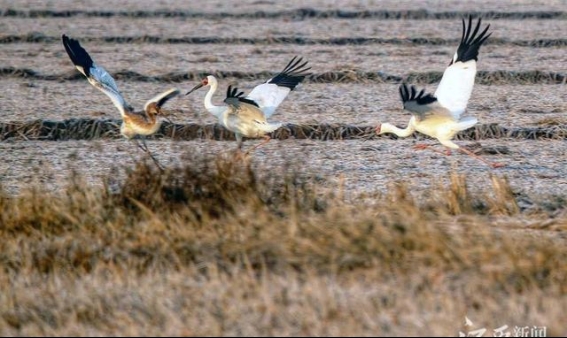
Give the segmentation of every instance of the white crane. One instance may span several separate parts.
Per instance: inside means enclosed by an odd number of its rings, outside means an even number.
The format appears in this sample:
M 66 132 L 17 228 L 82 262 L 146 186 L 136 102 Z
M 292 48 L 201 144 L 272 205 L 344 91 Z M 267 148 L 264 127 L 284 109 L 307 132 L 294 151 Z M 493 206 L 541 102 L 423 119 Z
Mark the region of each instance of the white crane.
M 63 34 L 62 41 L 66 51 L 76 68 L 86 77 L 90 84 L 107 95 L 118 109 L 121 115 L 123 121 L 120 129 L 121 134 L 128 139 L 132 139 L 137 135 L 142 135 L 142 145 L 135 140 L 138 147 L 149 155 L 159 168 L 163 169 L 155 157 L 151 154 L 144 140 L 143 136 L 154 134 L 160 127 L 162 120 L 157 118 L 164 115 L 161 108 L 167 101 L 180 93 L 179 89 L 173 88 L 168 90 L 152 98 L 145 103 L 143 111 L 135 111 L 124 99 L 111 75 L 103 68 L 94 63 L 91 57 L 78 41 Z
M 490 24 L 479 34 L 481 19 L 479 18 L 473 32 L 472 16 L 469 16 L 468 28 L 463 18 L 463 28 L 461 42 L 448 67 L 445 71 L 441 81 L 434 95 L 426 94 L 424 89 L 418 93 L 414 86 L 409 87 L 404 82 L 399 89 L 404 108 L 413 114 L 405 130 L 388 123 L 379 124 L 376 128 L 377 134 L 392 133 L 400 137 L 406 137 L 416 131 L 437 139 L 441 144 L 450 149 L 457 149 L 486 163 L 495 168 L 504 165 L 497 163 L 492 163 L 459 146 L 451 141 L 457 132 L 473 127 L 478 121 L 473 117 L 461 117 L 465 111 L 473 89 L 476 73 L 476 64 L 480 47 L 491 34 L 487 34 Z M 418 145 L 416 149 L 425 149 L 431 145 Z
M 204 99 L 205 109 L 215 116 L 220 124 L 234 133 L 238 142 L 238 151 L 242 149 L 243 137 L 254 138 L 264 137 L 265 141 L 250 149 L 247 153 L 268 142 L 270 138 L 267 134 L 281 127 L 282 123 L 271 123 L 266 120 L 273 115 L 277 108 L 286 97 L 308 74 L 307 61 L 303 62 L 302 58 L 294 57 L 281 72 L 266 82 L 257 86 L 245 97 L 243 92 L 238 92 L 237 88 L 228 87 L 226 99 L 224 101 L 227 105 L 217 106 L 212 103 L 212 98 L 218 87 L 218 81 L 214 76 L 209 75 L 187 93 L 187 95 L 202 87 L 211 86 Z

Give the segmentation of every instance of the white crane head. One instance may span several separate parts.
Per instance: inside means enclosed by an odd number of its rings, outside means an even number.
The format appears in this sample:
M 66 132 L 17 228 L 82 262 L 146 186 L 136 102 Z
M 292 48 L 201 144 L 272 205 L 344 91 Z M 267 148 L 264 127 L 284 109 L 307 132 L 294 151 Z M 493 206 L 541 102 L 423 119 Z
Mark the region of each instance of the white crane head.
M 403 129 L 401 129 L 397 127 L 392 124 L 388 123 L 379 124 L 376 128 L 376 132 L 379 136 L 380 135 L 387 133 L 391 133 L 396 135 L 399 137 L 407 137 L 412 134 L 415 130 L 414 122 L 416 117 L 412 117 L 409 122 L 407 127 Z
M 218 84 L 217 80 L 214 76 L 210 75 L 208 75 L 208 76 L 202 79 L 201 82 L 185 94 L 188 95 L 198 89 L 204 87 L 209 86 L 214 87 Z

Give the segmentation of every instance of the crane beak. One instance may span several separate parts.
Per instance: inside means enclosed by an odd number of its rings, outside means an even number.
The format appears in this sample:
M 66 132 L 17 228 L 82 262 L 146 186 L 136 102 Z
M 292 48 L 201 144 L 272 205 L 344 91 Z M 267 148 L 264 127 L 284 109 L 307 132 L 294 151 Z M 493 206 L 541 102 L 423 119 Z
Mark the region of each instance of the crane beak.
M 202 83 L 200 83 L 197 85 L 184 95 L 188 95 L 194 91 L 204 86 L 204 84 Z
M 381 132 L 381 124 L 378 124 L 376 128 L 375 127 L 376 134 L 380 134 Z

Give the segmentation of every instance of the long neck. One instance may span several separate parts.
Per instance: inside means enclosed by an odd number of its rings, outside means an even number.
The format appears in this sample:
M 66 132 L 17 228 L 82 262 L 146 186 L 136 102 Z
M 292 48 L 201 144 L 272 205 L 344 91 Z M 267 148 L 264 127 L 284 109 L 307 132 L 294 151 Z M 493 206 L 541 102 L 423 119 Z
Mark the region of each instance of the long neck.
M 399 137 L 407 137 L 411 135 L 415 130 L 411 119 L 407 127 L 404 129 L 399 128 L 391 124 L 387 123 L 382 124 L 381 127 L 381 134 L 386 133 L 392 133 L 398 136 Z
M 212 103 L 212 98 L 218 87 L 218 82 L 216 81 L 210 81 L 210 88 L 205 97 L 204 102 L 205 108 L 212 114 L 219 119 L 226 108 L 226 107 L 221 106 L 217 106 Z

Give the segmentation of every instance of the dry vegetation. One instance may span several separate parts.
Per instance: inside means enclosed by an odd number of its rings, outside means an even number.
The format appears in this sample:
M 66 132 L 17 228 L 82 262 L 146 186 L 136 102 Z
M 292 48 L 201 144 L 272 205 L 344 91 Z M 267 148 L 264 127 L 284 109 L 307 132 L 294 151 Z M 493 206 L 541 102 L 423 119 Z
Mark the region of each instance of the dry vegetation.
M 291 164 L 277 173 L 253 168 L 252 163 L 217 157 L 195 157 L 185 166 L 161 172 L 141 162 L 124 173 L 124 180 L 109 176 L 102 187 L 87 187 L 79 175 L 73 175 L 62 193 L 48 193 L 40 185 L 15 197 L 0 194 L 0 334 L 5 335 L 256 335 L 454 335 L 463 330 L 464 315 L 488 329 L 506 326 L 547 326 L 547 334 L 564 335 L 564 310 L 567 305 L 567 251 L 566 247 L 567 221 L 565 195 L 532 200 L 537 206 L 523 211 L 505 177 L 492 176 L 493 186 L 483 191 L 469 188 L 465 177 L 451 173 L 449 186 L 443 187 L 432 181 L 430 189 L 416 197 L 405 184 L 392 182 L 388 193 L 366 196 L 365 202 L 345 200 L 340 185 L 333 187 Z
M 120 120 L 96 119 L 71 119 L 62 121 L 37 120 L 33 121 L 0 123 L 0 140 L 20 141 L 25 140 L 41 140 L 48 141 L 111 139 L 122 138 L 119 132 Z M 538 121 L 536 127 L 509 128 L 496 124 L 481 124 L 457 134 L 456 139 L 464 140 L 507 139 L 536 140 L 565 140 L 567 136 L 567 126 L 561 120 L 549 118 Z M 375 126 L 361 126 L 335 123 L 337 124 L 288 124 L 270 134 L 272 139 L 282 140 L 291 139 L 311 139 L 325 141 L 355 139 L 367 140 L 381 138 L 398 138 L 394 135 L 378 136 L 375 132 Z M 217 124 L 173 124 L 169 122 L 164 122 L 156 134 L 149 137 L 150 139 L 169 138 L 176 140 L 193 140 L 198 139 L 221 140 L 235 140 L 234 134 Z
M 249 335 L 450 336 L 484 327 L 489 337 L 497 327 L 547 327 L 547 335 L 565 336 L 567 300 L 567 169 L 565 165 L 566 109 L 565 39 L 567 8 L 564 0 L 461 1 L 343 0 L 339 8 L 334 1 L 187 1 L 95 0 L 21 1 L 0 0 L 0 223 L 0 336 L 173 335 Z M 166 169 L 165 173 L 138 159 L 143 155 L 119 135 L 119 115 L 109 100 L 74 69 L 59 41 L 62 33 L 74 35 L 113 76 L 126 99 L 138 108 L 157 92 L 174 86 L 186 91 L 205 75 L 214 74 L 221 80 L 221 89 L 232 83 L 247 91 L 268 78 L 296 54 L 309 60 L 313 73 L 282 105 L 274 119 L 286 124 L 271 136 L 275 139 L 244 160 L 233 159 L 234 135 L 221 128 L 203 108 L 203 92 L 172 99 L 166 108 L 175 124 L 167 123 L 147 143 Z M 397 87 L 402 80 L 434 90 L 461 36 L 459 19 L 479 12 L 494 33 L 481 50 L 475 88 L 467 110 L 481 122 L 456 137 L 458 144 L 507 167 L 494 170 L 467 156 L 412 151 L 412 145 L 425 139 L 419 135 L 403 140 L 375 135 L 374 126 L 383 121 L 405 126 L 410 114 L 402 113 Z M 465 328 L 465 315 L 475 323 Z

